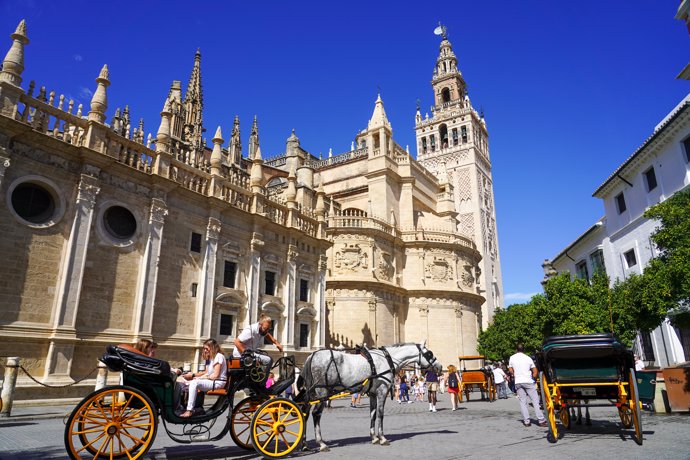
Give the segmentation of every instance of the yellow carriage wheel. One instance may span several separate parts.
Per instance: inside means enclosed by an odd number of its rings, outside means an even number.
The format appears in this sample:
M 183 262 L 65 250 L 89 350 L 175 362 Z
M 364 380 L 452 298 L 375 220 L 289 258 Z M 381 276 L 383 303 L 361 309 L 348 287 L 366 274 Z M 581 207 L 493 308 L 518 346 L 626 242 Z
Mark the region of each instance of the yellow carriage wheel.
M 639 396 L 636 377 L 634 369 L 629 369 L 629 390 L 630 394 L 629 401 L 629 406 L 632 413 L 632 417 L 635 429 L 636 441 L 639 446 L 643 444 L 641 417 L 641 405 L 639 401 Z
M 122 386 L 112 386 L 95 391 L 80 402 L 70 415 L 66 424 L 64 440 L 68 455 L 72 460 L 125 458 L 132 460 L 142 457 L 150 447 L 157 431 L 157 415 L 153 404 L 146 395 L 133 388 Z
M 622 405 L 618 410 L 622 425 L 624 428 L 629 429 L 633 424 L 633 416 L 630 406 Z
M 293 402 L 284 398 L 274 398 L 265 402 L 256 410 L 251 423 L 251 439 L 255 450 L 262 455 L 269 457 L 281 457 L 289 454 L 301 443 L 304 431 L 304 417 L 299 407 Z
M 239 402 L 232 410 L 230 424 L 230 433 L 231 437 L 237 446 L 247 450 L 252 450 L 253 446 L 251 442 L 251 424 L 252 418 L 257 409 L 265 400 L 247 397 Z
M 547 440 L 552 443 L 558 442 L 558 433 L 556 423 L 555 405 L 551 395 L 545 373 L 541 371 L 540 376 L 540 391 L 544 410 L 546 413 L 547 419 L 549 426 L 549 432 L 547 435 Z
M 571 422 L 570 411 L 567 405 L 566 406 L 562 406 L 560 410 L 558 412 L 558 416 L 561 423 L 565 429 L 569 430 L 571 426 Z

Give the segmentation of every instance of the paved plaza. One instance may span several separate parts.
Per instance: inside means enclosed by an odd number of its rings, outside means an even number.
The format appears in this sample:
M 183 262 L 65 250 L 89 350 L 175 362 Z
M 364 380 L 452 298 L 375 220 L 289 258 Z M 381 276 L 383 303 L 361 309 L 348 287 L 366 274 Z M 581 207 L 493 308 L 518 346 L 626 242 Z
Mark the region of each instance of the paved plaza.
M 335 401 L 332 408 L 326 410 L 322 422 L 323 434 L 332 451 L 323 453 L 294 454 L 291 458 L 332 459 L 404 459 L 413 458 L 441 460 L 446 459 L 481 458 L 529 459 L 541 458 L 576 459 L 690 459 L 690 418 L 687 414 L 653 415 L 643 414 L 644 446 L 637 445 L 632 437 L 634 431 L 622 429 L 614 408 L 592 408 L 593 426 L 575 426 L 554 445 L 546 441 L 546 429 L 533 425 L 527 429 L 520 424 L 519 405 L 515 397 L 492 403 L 477 401 L 462 404 L 460 410 L 452 412 L 447 395 L 441 395 L 437 413 L 428 412 L 428 403 L 399 404 L 388 401 L 386 409 L 385 432 L 391 442 L 390 446 L 370 445 L 368 433 L 368 401 L 363 398 L 360 408 L 349 408 L 349 399 Z M 17 409 L 12 419 L 0 421 L 0 460 L 67 459 L 63 443 L 63 416 L 70 410 L 69 406 Z M 154 445 L 147 455 L 147 459 L 203 459 L 210 460 L 233 459 L 241 460 L 260 458 L 258 454 L 238 449 L 229 437 L 215 443 L 184 445 L 175 443 L 169 439 L 160 424 Z M 310 446 L 314 449 L 313 430 L 310 419 L 308 431 Z

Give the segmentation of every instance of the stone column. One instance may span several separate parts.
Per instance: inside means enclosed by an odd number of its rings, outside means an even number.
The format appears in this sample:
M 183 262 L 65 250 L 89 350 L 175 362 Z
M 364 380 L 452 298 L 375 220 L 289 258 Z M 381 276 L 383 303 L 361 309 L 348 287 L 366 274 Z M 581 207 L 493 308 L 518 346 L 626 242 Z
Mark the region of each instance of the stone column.
M 197 300 L 196 337 L 200 343 L 204 340 L 212 336 L 211 329 L 214 300 L 218 242 L 221 229 L 221 221 L 216 217 L 209 217 L 207 229 L 205 251 L 204 259 L 201 272 L 202 278 L 199 284 Z M 214 214 L 219 215 L 215 211 Z
M 455 316 L 455 326 L 456 348 L 456 356 L 464 355 L 464 347 L 462 329 L 462 317 L 463 315 L 461 306 L 457 306 L 454 308 Z
M 158 268 L 161 249 L 164 221 L 168 211 L 166 204 L 162 199 L 164 195 L 160 193 L 160 197 L 154 197 L 151 202 L 147 241 L 143 258 L 142 257 L 139 273 L 138 291 L 136 297 L 135 336 L 151 338 L 154 305 L 157 285 Z
M 377 318 L 377 300 L 375 296 L 368 301 L 369 313 L 369 321 L 370 327 L 372 330 L 373 347 L 378 347 L 378 341 Z
M 428 305 L 420 305 L 418 306 L 420 321 L 420 337 L 418 341 L 421 343 L 425 340 L 428 340 L 428 317 L 429 309 Z
M 2 186 L 6 169 L 10 166 L 10 160 L 8 157 L 0 155 L 0 190 L 2 190 Z M 0 152 L 1 150 L 4 155 L 6 153 L 4 148 L 0 147 Z
M 312 346 L 322 348 L 326 346 L 326 304 L 325 297 L 326 281 L 327 257 L 322 254 L 319 258 L 317 281 L 315 288 L 315 297 L 313 305 L 317 311 L 317 316 L 315 322 L 319 332 L 315 335 L 316 339 L 316 343 Z M 334 308 L 334 301 L 333 304 L 332 308 Z
M 248 313 L 247 324 L 251 324 L 258 319 L 259 295 L 261 271 L 261 250 L 264 245 L 261 234 L 254 231 L 250 245 L 249 264 L 250 262 L 249 274 L 247 284 L 247 311 Z
M 101 170 L 91 165 L 85 165 L 78 187 L 78 194 L 75 206 L 75 212 L 69 239 L 64 254 L 60 271 L 58 288 L 53 311 L 53 327 L 44 374 L 44 380 L 59 381 L 70 381 L 71 364 L 76 334 L 75 326 L 87 254 L 96 198 L 100 191 L 98 175 Z
M 286 326 L 287 330 L 286 339 L 286 345 L 295 347 L 295 330 L 296 308 L 296 295 L 297 273 L 297 258 L 299 254 L 295 245 L 290 244 L 288 248 L 287 257 L 287 269 L 285 291 L 283 302 L 286 307 Z

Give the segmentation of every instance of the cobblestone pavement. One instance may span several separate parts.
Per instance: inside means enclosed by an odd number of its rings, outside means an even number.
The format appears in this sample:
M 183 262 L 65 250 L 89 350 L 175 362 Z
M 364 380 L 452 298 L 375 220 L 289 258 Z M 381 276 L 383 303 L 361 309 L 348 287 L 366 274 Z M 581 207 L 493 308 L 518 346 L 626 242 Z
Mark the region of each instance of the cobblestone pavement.
M 686 414 L 660 415 L 643 414 L 644 445 L 640 446 L 635 443 L 632 430 L 622 429 L 615 408 L 592 408 L 592 426 L 575 426 L 553 445 L 546 441 L 546 429 L 538 427 L 535 422 L 530 428 L 523 427 L 520 421 L 518 400 L 514 397 L 492 403 L 477 401 L 464 402 L 459 411 L 451 412 L 448 395 L 441 395 L 437 413 L 428 412 L 428 403 L 399 404 L 387 401 L 384 431 L 391 442 L 390 446 L 370 445 L 368 433 L 368 400 L 357 409 L 349 408 L 349 400 L 335 401 L 332 409 L 326 410 L 322 420 L 324 438 L 331 448 L 331 452 L 296 454 L 291 457 L 326 460 L 339 459 L 385 459 L 430 458 L 435 460 L 477 458 L 533 459 L 538 458 L 577 459 L 690 459 L 690 416 Z M 17 416 L 0 422 L 0 460 L 67 459 L 63 443 L 64 426 L 60 415 L 69 411 L 69 407 L 16 410 Z M 260 458 L 257 454 L 236 448 L 229 436 L 219 442 L 187 445 L 176 444 L 167 437 L 161 425 L 147 459 L 195 459 L 210 460 L 233 459 L 242 460 Z M 311 419 L 307 433 L 311 448 L 315 448 Z

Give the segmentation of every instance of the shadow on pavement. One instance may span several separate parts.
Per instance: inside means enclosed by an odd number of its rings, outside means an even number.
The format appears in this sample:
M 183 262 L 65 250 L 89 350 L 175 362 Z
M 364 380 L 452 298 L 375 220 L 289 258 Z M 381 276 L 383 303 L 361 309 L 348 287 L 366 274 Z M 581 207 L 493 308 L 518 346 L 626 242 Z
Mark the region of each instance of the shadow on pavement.
M 16 422 L 9 422 L 0 424 L 0 428 L 15 427 L 30 426 L 38 424 L 35 422 L 22 422 L 18 421 Z
M 367 435 L 368 436 L 361 436 L 331 440 L 325 440 L 326 444 L 331 448 L 359 444 L 371 444 L 371 437 Z M 398 440 L 407 439 L 430 434 L 457 434 L 457 431 L 447 430 L 435 430 L 433 431 L 427 431 L 399 434 L 386 434 L 386 437 L 389 441 L 394 442 Z M 318 447 L 313 439 L 308 441 L 309 447 L 318 449 Z

